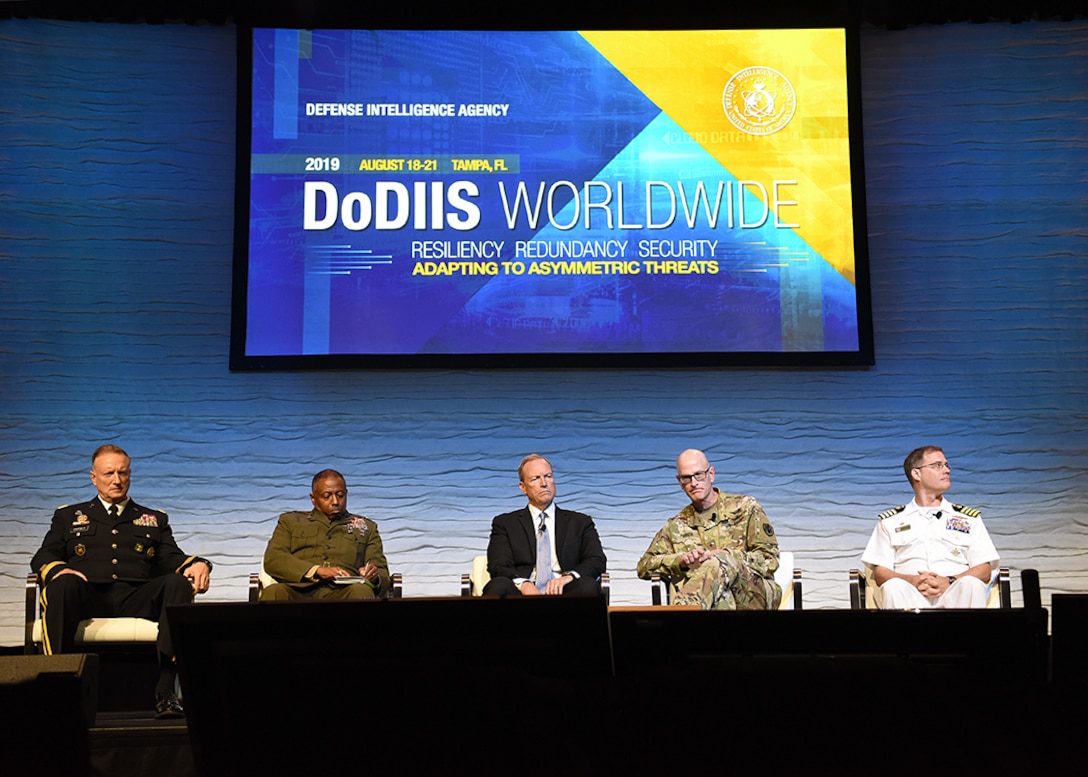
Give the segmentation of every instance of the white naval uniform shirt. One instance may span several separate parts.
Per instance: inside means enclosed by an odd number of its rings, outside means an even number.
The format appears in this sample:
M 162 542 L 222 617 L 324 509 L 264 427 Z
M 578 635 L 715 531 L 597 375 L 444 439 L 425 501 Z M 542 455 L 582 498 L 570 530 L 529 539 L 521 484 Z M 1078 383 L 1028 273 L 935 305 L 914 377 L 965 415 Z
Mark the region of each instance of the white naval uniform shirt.
M 861 560 L 869 567 L 882 566 L 901 574 L 917 574 L 922 571 L 930 571 L 943 575 L 957 575 L 976 565 L 988 562 L 996 564 L 999 557 L 980 516 L 967 515 L 955 509 L 951 503 L 942 498 L 939 507 L 920 507 L 913 499 L 904 509 L 878 521 Z

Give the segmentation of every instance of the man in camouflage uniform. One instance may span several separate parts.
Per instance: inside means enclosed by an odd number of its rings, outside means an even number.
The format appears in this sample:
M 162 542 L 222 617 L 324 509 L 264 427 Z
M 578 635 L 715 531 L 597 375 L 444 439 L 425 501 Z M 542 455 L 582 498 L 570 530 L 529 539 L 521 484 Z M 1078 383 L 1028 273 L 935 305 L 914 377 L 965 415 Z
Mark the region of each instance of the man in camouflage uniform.
M 265 572 L 278 581 L 262 590 L 261 601 L 285 601 L 295 599 L 370 599 L 382 596 L 390 589 L 390 578 L 381 540 L 376 523 L 368 518 L 347 512 L 347 489 L 345 479 L 339 472 L 330 469 L 321 471 L 313 477 L 310 497 L 314 507 L 310 512 L 289 512 L 281 515 L 266 549 L 263 561 Z M 349 579 L 353 584 L 337 584 Z
M 772 580 L 779 563 L 777 541 L 772 527 L 759 503 L 750 496 L 723 493 L 713 487 L 715 472 L 704 453 L 698 450 L 686 450 L 677 459 L 677 480 L 691 501 L 679 514 L 667 520 L 637 564 L 639 578 L 647 579 L 658 572 L 670 587 L 672 605 L 697 604 L 705 610 L 776 609 L 781 602 L 781 588 Z
M 916 495 L 911 503 L 882 512 L 862 558 L 883 595 L 881 609 L 954 608 L 986 607 L 989 583 L 1000 558 L 977 509 L 949 502 L 943 496 L 951 487 L 951 468 L 941 448 L 931 445 L 917 448 L 905 458 L 903 469 Z

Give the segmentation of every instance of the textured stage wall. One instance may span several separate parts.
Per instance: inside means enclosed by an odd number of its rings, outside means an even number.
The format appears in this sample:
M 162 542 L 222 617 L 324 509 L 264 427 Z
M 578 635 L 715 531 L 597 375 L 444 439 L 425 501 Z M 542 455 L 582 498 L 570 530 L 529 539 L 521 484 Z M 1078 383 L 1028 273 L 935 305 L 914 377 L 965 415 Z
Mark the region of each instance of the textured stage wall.
M 55 506 L 90 497 L 89 454 L 100 442 L 117 441 L 133 455 L 134 498 L 169 512 L 182 546 L 217 562 L 209 601 L 241 600 L 280 511 L 308 507 L 308 479 L 326 465 L 347 473 L 351 508 L 378 520 L 393 569 L 404 573 L 406 596 L 454 595 L 471 558 L 485 550 L 491 516 L 523 505 L 514 469 L 525 452 L 552 456 L 562 505 L 594 514 L 608 554 L 616 604 L 649 603 L 648 585 L 634 576 L 637 559 L 660 524 L 686 501 L 673 478 L 675 455 L 688 445 L 707 449 L 722 488 L 755 495 L 805 572 L 807 607 L 848 608 L 847 570 L 856 565 L 878 512 L 910 498 L 900 461 L 917 444 L 941 443 L 955 466 L 951 498 L 982 509 L 1005 564 L 1039 569 L 1045 594 L 1088 591 L 1088 448 L 1085 388 L 1088 344 L 1088 23 L 952 25 L 862 32 L 867 184 L 877 364 L 869 370 L 370 372 L 235 374 L 228 372 L 235 117 L 233 28 L 8 20 L 0 29 L 0 644 L 20 644 L 24 577 Z

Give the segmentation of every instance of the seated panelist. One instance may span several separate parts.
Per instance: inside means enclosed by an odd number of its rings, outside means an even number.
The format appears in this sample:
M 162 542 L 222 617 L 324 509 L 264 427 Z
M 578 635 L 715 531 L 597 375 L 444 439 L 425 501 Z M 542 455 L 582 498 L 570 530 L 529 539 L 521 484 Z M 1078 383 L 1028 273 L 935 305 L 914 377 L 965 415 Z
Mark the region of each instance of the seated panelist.
M 62 506 L 55 511 L 47 534 L 30 563 L 42 587 L 40 598 L 43 612 L 43 651 L 46 655 L 74 652 L 78 622 L 93 617 L 136 617 L 157 621 L 160 674 L 155 689 L 155 714 L 156 718 L 180 717 L 185 713 L 175 692 L 176 668 L 172 640 L 165 612 L 168 605 L 191 603 L 195 594 L 209 590 L 211 562 L 185 553 L 176 545 L 166 512 L 142 507 L 128 496 L 131 480 L 131 460 L 127 453 L 117 445 L 105 444 L 93 451 L 90 478 L 98 493 L 89 501 Z
M 547 458 L 531 453 L 523 459 L 518 470 L 520 490 L 529 498 L 525 508 L 496 516 L 493 520 L 487 552 L 489 580 L 483 591 L 484 596 L 523 595 L 601 595 L 599 577 L 606 571 L 606 557 L 592 518 L 585 514 L 564 509 L 555 505 L 556 487 L 552 468 Z
M 883 593 L 882 609 L 961 608 L 982 608 L 986 606 L 990 580 L 1000 558 L 977 509 L 949 502 L 943 495 L 951 488 L 951 468 L 941 447 L 929 445 L 915 449 L 906 457 L 903 468 L 914 492 L 912 502 L 881 512 L 862 559 Z
M 281 514 L 265 552 L 263 561 L 264 571 L 278 582 L 262 589 L 260 601 L 278 601 L 316 599 L 365 599 L 383 596 L 390 589 L 390 577 L 377 524 L 369 518 L 347 512 L 347 482 L 339 472 L 328 468 L 313 476 L 310 498 L 314 508 L 308 512 L 297 511 Z
M 669 583 L 672 605 L 696 605 L 705 610 L 742 610 L 777 609 L 781 601 L 781 588 L 772 578 L 779 565 L 779 549 L 773 527 L 759 502 L 751 496 L 722 492 L 714 486 L 716 472 L 703 451 L 689 448 L 678 456 L 676 479 L 690 501 L 679 513 L 668 519 L 654 537 L 636 566 L 639 578 L 650 579 L 656 573 Z

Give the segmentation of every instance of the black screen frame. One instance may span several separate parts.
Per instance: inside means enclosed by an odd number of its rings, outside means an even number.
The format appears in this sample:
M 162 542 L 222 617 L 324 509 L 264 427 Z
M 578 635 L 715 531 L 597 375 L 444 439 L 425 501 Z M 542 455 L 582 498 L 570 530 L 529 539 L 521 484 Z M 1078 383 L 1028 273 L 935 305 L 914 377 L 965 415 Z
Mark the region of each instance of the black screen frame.
M 237 102 L 235 206 L 232 305 L 229 367 L 234 371 L 473 369 L 615 369 L 794 368 L 798 369 L 867 368 L 875 364 L 867 226 L 861 104 L 859 25 L 844 3 L 818 8 L 790 3 L 774 9 L 724 9 L 697 12 L 671 11 L 667 20 L 634 14 L 618 20 L 604 11 L 585 8 L 538 10 L 527 19 L 511 10 L 463 13 L 443 12 L 409 15 L 397 10 L 333 11 L 316 6 L 307 14 L 273 5 L 237 21 Z M 351 29 L 522 30 L 597 29 L 636 30 L 841 28 L 845 37 L 858 348 L 850 351 L 803 351 L 565 352 L 381 354 L 251 355 L 246 352 L 249 267 L 249 222 L 253 30 L 258 27 Z

